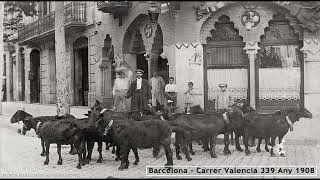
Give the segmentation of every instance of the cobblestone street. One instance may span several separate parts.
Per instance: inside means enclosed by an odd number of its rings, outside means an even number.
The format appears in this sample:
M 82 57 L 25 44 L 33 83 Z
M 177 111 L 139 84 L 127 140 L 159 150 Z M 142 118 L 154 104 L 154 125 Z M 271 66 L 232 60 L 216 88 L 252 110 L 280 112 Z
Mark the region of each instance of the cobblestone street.
M 103 145 L 103 157 L 104 159 L 102 163 L 96 163 L 98 157 L 97 146 L 95 146 L 90 164 L 83 166 L 81 170 L 76 168 L 78 158 L 76 155 L 72 156 L 68 154 L 70 147 L 69 145 L 62 146 L 62 151 L 63 165 L 57 165 L 58 157 L 56 151 L 56 145 L 51 145 L 50 152 L 50 161 L 48 166 L 43 165 L 45 158 L 40 156 L 41 150 L 40 139 L 36 138 L 34 130 L 27 132 L 26 136 L 17 133 L 17 130 L 20 125 L 16 124 L 10 124 L 9 120 L 16 110 L 22 109 L 24 105 L 26 111 L 34 116 L 47 115 L 55 115 L 55 105 L 50 105 L 24 104 L 17 102 L 3 102 L 3 114 L 0 118 L 0 125 L 1 141 L 0 177 L 12 178 L 15 177 L 62 177 L 66 178 L 70 177 L 93 178 L 106 178 L 110 176 L 120 178 L 152 178 L 146 175 L 146 166 L 160 166 L 165 164 L 166 160 L 165 155 L 158 159 L 152 158 L 152 149 L 139 150 L 140 162 L 138 166 L 133 166 L 134 156 L 130 153 L 129 160 L 131 163 L 129 169 L 125 171 L 118 171 L 119 162 L 114 161 L 115 155 L 111 154 L 111 150 L 107 151 Z M 320 136 L 318 132 L 320 128 L 320 120 L 318 116 L 313 119 L 302 119 L 294 125 L 294 131 L 288 133 L 285 137 L 286 142 L 285 145 L 286 157 L 272 157 L 262 148 L 262 153 L 257 153 L 255 148 L 251 148 L 252 155 L 246 156 L 244 152 L 235 151 L 235 146 L 230 146 L 232 154 L 228 156 L 223 155 L 223 144 L 219 143 L 216 150 L 218 157 L 217 159 L 212 159 L 208 152 L 203 152 L 202 148 L 195 144 L 194 149 L 196 155 L 192 156 L 193 160 L 188 163 L 183 155 L 183 160 L 178 161 L 175 157 L 175 153 L 173 145 L 171 146 L 174 156 L 174 166 L 271 166 L 320 166 Z M 80 107 L 72 107 L 71 114 L 79 118 L 83 117 L 83 113 L 87 112 L 88 108 Z M 275 178 L 272 176 L 266 176 L 265 178 Z M 319 167 L 318 170 L 318 179 L 320 176 Z M 205 178 L 217 178 L 219 177 L 207 177 Z M 283 178 L 292 177 L 286 176 L 281 178 Z M 241 175 L 239 178 L 245 178 Z M 220 178 L 227 178 L 225 176 Z M 298 178 L 305 178 L 301 176 Z M 308 178 L 315 178 L 314 176 Z

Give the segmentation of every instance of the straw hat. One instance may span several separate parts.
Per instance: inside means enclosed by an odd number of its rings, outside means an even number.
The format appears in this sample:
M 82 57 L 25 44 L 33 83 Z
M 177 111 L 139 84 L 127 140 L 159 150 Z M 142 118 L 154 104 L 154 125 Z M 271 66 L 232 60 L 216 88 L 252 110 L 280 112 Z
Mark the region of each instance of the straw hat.
M 134 71 L 137 73 L 137 72 L 141 72 L 143 75 L 144 71 L 140 69 L 138 69 Z

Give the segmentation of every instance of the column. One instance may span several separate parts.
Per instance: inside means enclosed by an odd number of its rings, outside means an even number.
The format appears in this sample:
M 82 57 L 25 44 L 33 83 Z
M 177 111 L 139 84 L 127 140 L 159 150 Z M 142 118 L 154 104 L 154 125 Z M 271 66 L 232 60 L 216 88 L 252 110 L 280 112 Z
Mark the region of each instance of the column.
M 249 59 L 249 80 L 250 88 L 249 86 L 250 96 L 250 106 L 255 109 L 256 109 L 256 95 L 255 74 L 255 57 L 258 52 L 258 49 L 260 49 L 257 42 L 246 42 L 246 47 L 245 45 L 244 49 L 248 55 Z
M 50 82 L 48 88 L 48 102 L 46 103 L 52 104 L 56 103 L 56 66 L 55 53 L 54 46 L 51 50 L 51 48 L 49 48 L 48 59 L 48 81 Z
M 96 85 L 97 87 L 96 78 L 96 71 L 95 60 L 100 58 L 98 56 L 97 58 L 96 47 L 98 45 L 96 45 L 99 40 L 99 36 L 95 35 L 91 35 L 88 39 L 88 64 L 89 72 L 88 70 L 89 76 L 88 83 L 89 83 L 88 102 L 88 106 L 90 107 L 94 105 L 96 98 Z
M 107 58 L 105 59 L 103 59 L 101 65 L 100 63 L 99 68 L 101 72 L 101 82 L 102 86 L 101 93 L 103 102 L 106 106 L 108 108 L 112 108 L 113 104 L 112 95 L 112 88 L 113 88 L 111 84 L 112 79 L 111 76 L 111 63 L 109 59 Z M 107 59 L 109 60 L 106 60 Z
M 320 38 L 320 33 L 316 34 L 309 34 L 309 33 L 305 31 L 304 34 L 303 48 L 300 50 L 304 52 L 304 86 L 305 107 L 312 112 L 314 116 L 319 116 L 320 109 L 320 105 L 319 101 L 320 97 L 320 82 L 318 78 L 317 78 L 319 74 L 320 70 L 320 43 L 319 36 Z
M 55 4 L 55 39 L 56 61 L 56 72 L 60 72 L 56 74 L 57 84 L 57 89 L 56 93 L 57 97 L 57 104 L 56 102 L 57 110 L 57 115 L 60 116 L 67 114 L 70 114 L 70 102 L 71 104 L 70 97 L 71 76 L 70 63 L 70 58 L 68 62 L 66 56 L 66 42 L 65 38 L 64 17 L 64 1 L 58 2 L 58 0 Z
M 48 46 L 47 44 L 43 44 L 41 47 L 40 60 L 40 74 L 41 80 L 40 78 L 41 83 L 40 97 L 40 104 L 48 104 L 47 96 L 48 94 L 48 87 L 50 83 L 49 79 L 48 78 L 48 59 L 49 53 Z

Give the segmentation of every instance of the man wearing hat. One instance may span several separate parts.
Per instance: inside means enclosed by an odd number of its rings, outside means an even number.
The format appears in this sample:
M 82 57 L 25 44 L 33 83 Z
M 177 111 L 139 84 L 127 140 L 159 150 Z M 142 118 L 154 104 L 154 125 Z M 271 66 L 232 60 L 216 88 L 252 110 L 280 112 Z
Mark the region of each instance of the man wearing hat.
M 227 84 L 219 84 L 219 88 L 220 86 L 221 91 L 219 91 L 216 97 L 216 101 L 215 106 L 216 110 L 224 110 L 230 107 L 233 103 L 233 99 L 229 92 L 227 90 L 226 92 L 227 86 Z
M 137 110 L 141 111 L 144 109 L 148 109 L 148 103 L 151 103 L 151 89 L 148 80 L 142 79 L 142 74 L 143 76 L 144 71 L 140 69 L 138 69 L 134 72 L 136 72 L 136 79 L 131 83 L 129 88 L 126 94 L 126 98 L 130 98 L 131 96 L 131 109 L 132 111 Z

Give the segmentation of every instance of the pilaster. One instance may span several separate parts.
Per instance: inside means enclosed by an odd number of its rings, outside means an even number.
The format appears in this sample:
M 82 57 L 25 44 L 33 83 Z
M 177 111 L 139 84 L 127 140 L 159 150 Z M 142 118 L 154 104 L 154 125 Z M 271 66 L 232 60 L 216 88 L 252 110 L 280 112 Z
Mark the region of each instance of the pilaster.
M 7 90 L 6 88 L 7 96 L 7 101 L 12 101 L 13 99 L 13 69 L 12 60 L 9 49 L 9 44 L 7 44 L 6 48 L 4 52 L 4 53 L 6 57 L 6 86 Z
M 250 41 L 252 42 L 246 42 L 246 47 L 245 45 L 244 49 L 248 55 L 249 59 L 249 82 L 250 88 L 249 86 L 250 96 L 250 106 L 255 109 L 256 109 L 256 92 L 255 75 L 255 59 L 257 52 L 258 54 L 258 49 L 260 49 L 258 46 L 258 42 L 254 42 Z
M 22 100 L 22 68 L 25 68 L 20 65 L 22 65 L 21 62 L 21 55 L 20 46 L 17 44 L 15 44 L 16 60 L 16 78 L 14 84 L 15 82 L 16 89 L 13 91 L 15 91 L 14 95 L 15 93 L 15 99 L 18 101 Z

